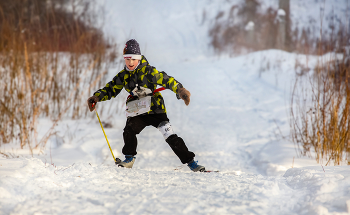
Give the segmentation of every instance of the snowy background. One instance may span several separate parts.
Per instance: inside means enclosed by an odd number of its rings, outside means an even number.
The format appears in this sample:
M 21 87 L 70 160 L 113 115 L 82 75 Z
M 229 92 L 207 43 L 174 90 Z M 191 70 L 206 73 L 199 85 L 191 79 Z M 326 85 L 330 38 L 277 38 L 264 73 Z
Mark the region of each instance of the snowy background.
M 220 170 L 219 173 L 194 173 L 181 163 L 164 140 L 160 132 L 152 127 L 146 128 L 138 137 L 138 154 L 133 169 L 124 169 L 116 167 L 95 114 L 91 113 L 92 117 L 80 120 L 62 120 L 56 129 L 58 133 L 50 139 L 45 152 L 35 151 L 34 157 L 28 156 L 28 150 L 20 150 L 10 145 L 3 145 L 1 150 L 21 156 L 11 159 L 0 158 L 0 214 L 209 214 L 350 214 L 350 169 L 347 165 L 334 167 L 321 165 L 311 158 L 298 157 L 294 144 L 286 138 L 289 134 L 288 109 L 290 102 L 290 90 L 295 80 L 295 64 L 297 60 L 312 69 L 317 64 L 317 57 L 300 55 L 277 50 L 260 51 L 236 57 L 215 56 L 209 45 L 208 31 L 210 18 L 236 1 L 185 1 L 157 1 L 153 0 L 121 1 L 106 0 L 97 2 L 105 8 L 105 32 L 116 39 L 119 44 L 124 44 L 130 37 L 135 39 L 141 44 L 141 51 L 153 66 L 179 80 L 191 93 L 191 102 L 188 107 L 169 90 L 163 93 L 170 121 L 176 133 L 184 139 L 189 149 L 196 154 L 196 160 L 208 170 Z M 327 1 L 291 0 L 292 17 L 295 23 L 304 23 L 310 19 L 318 20 L 321 6 L 327 12 L 335 10 L 342 20 L 345 16 L 349 3 L 345 0 Z M 109 116 L 100 115 L 102 121 L 110 123 L 112 127 L 105 130 L 115 156 L 122 158 L 121 149 L 123 145 L 122 134 L 126 119 L 122 111 Z M 39 126 L 40 135 L 44 135 L 51 123 L 49 119 L 41 119 Z M 127 93 L 123 92 L 115 99 L 107 102 L 120 106 L 125 100 Z M 277 1 L 264 1 L 263 7 L 277 7 Z M 111 78 L 119 72 L 119 67 L 108 72 Z M 203 21 L 203 10 L 207 13 L 207 21 Z

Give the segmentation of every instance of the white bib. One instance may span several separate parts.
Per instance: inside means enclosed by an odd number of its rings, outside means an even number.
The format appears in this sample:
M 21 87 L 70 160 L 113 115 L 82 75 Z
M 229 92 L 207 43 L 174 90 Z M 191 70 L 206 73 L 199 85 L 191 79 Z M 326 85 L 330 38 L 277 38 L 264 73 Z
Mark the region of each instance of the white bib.
M 131 101 L 126 104 L 126 117 L 132 117 L 137 116 L 150 111 L 151 104 L 151 100 L 152 96 L 147 96 L 137 100 Z

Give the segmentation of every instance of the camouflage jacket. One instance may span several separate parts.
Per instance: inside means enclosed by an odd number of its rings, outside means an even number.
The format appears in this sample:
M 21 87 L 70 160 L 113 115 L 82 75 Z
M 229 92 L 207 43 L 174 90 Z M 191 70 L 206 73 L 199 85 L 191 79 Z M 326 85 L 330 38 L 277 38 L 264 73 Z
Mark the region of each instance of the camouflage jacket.
M 129 93 L 133 91 L 137 84 L 142 87 L 147 88 L 153 91 L 157 88 L 157 85 L 163 86 L 164 88 L 172 90 L 176 94 L 178 93 L 178 89 L 182 88 L 182 85 L 172 77 L 163 72 L 158 71 L 155 67 L 150 66 L 146 58 L 143 55 L 141 61 L 137 68 L 133 71 L 129 71 L 125 68 L 116 75 L 113 80 L 106 84 L 104 88 L 100 89 L 93 94 L 98 97 L 100 101 L 105 101 L 115 97 L 120 93 L 123 88 Z M 152 98 L 151 110 L 144 114 L 151 114 L 166 113 L 166 109 L 165 107 L 164 100 L 160 92 L 155 92 Z

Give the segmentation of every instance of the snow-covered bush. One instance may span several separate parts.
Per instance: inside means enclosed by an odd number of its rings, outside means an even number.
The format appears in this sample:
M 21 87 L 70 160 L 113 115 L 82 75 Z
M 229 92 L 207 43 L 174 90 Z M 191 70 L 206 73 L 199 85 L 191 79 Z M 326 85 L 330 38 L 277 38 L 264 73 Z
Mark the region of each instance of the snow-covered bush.
M 215 20 L 211 26 L 209 33 L 211 40 L 211 44 L 217 53 L 223 53 L 238 54 L 247 51 L 270 49 L 276 47 L 277 30 L 278 24 L 276 20 L 277 14 L 277 10 L 270 7 L 263 11 L 260 6 L 260 2 L 256 0 L 246 0 L 236 4 L 232 5 L 230 9 L 226 11 L 220 11 L 215 18 Z
M 274 5 L 266 5 L 265 1 L 253 0 L 242 0 L 234 3 L 226 9 L 219 11 L 215 17 L 211 17 L 209 35 L 211 39 L 210 44 L 218 54 L 224 53 L 233 54 L 238 54 L 253 51 L 271 49 L 279 49 L 287 51 L 308 54 L 316 54 L 321 55 L 328 52 L 343 52 L 344 47 L 349 46 L 350 40 L 348 12 L 348 6 L 345 1 L 324 3 L 317 1 L 286 1 L 282 0 L 276 1 Z M 333 4 L 337 4 L 338 10 L 335 12 Z M 305 8 L 305 12 L 297 11 L 301 8 Z

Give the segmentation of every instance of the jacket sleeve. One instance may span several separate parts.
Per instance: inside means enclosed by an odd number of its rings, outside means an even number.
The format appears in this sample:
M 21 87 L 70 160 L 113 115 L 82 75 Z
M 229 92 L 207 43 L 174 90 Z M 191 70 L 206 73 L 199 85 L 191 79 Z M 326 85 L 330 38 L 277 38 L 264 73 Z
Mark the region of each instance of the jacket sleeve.
M 174 93 L 178 93 L 178 89 L 182 88 L 183 87 L 181 83 L 180 83 L 172 77 L 167 75 L 165 72 L 159 72 L 156 68 L 152 67 L 152 70 L 149 72 L 147 77 L 149 82 L 162 86 L 167 89 L 169 89 L 173 91 Z
M 104 88 L 98 90 L 93 94 L 99 98 L 99 101 L 105 101 L 115 97 L 120 93 L 124 86 L 124 77 L 125 73 L 123 69 L 122 71 L 117 74 L 112 80 L 113 81 L 108 82 Z

